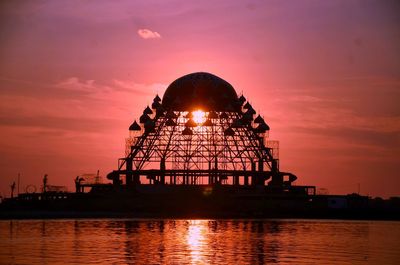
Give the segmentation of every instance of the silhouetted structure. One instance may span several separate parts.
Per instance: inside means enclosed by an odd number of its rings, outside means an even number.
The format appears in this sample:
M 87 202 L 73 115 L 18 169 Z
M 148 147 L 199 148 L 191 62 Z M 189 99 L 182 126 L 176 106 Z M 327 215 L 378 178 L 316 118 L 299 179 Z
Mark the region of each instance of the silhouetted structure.
M 15 197 L 14 196 L 14 193 L 16 185 L 15 181 L 10 185 L 11 191 L 11 198 Z
M 303 192 L 309 194 L 315 193 L 315 187 L 311 186 L 293 187 L 292 183 L 298 178 L 293 174 L 279 171 L 278 142 L 269 140 L 268 136 L 270 128 L 260 115 L 256 116 L 255 110 L 242 94 L 239 98 L 234 89 L 229 83 L 214 75 L 207 73 L 193 73 L 175 80 L 167 89 L 162 100 L 157 94 L 151 106 L 147 106 L 139 120 L 139 125 L 135 120 L 129 128 L 130 136 L 126 141 L 126 157 L 119 160 L 119 168 L 107 176 L 116 185 L 135 186 L 147 183 L 154 185 L 214 185 L 255 186 L 267 187 L 267 191 L 282 192 Z
M 315 186 L 297 186 L 292 184 L 297 178 L 294 174 L 280 171 L 279 164 L 279 143 L 268 138 L 270 128 L 261 115 L 257 114 L 248 100 L 242 95 L 238 97 L 234 89 L 229 83 L 214 75 L 207 73 L 193 73 L 175 80 L 167 89 L 162 99 L 157 94 L 151 105 L 146 107 L 139 119 L 130 125 L 126 146 L 125 157 L 119 159 L 118 168 L 106 176 L 112 183 L 103 184 L 99 172 L 75 177 L 75 193 L 67 192 L 60 186 L 49 186 L 46 174 L 43 179 L 43 188 L 41 193 L 36 193 L 36 188 L 32 186 L 16 198 L 5 200 L 0 205 L 0 218 L 31 217 L 97 217 L 121 216 L 138 217 L 230 217 L 268 217 L 380 219 L 400 219 L 400 214 L 398 200 L 382 201 L 369 199 L 358 194 L 342 195 L 315 194 Z M 12 187 L 12 198 L 15 187 L 15 182 Z
M 42 192 L 45 193 L 47 190 L 48 176 L 46 173 L 43 178 Z

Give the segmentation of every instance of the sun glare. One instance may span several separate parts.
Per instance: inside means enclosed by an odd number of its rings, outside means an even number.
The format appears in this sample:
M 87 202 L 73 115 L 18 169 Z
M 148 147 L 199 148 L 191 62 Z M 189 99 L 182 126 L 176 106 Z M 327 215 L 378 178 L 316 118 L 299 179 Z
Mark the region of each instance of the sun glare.
M 204 258 L 205 258 L 203 253 L 207 253 L 206 249 L 208 245 L 206 241 L 205 235 L 208 222 L 205 220 L 190 220 L 189 223 L 187 238 L 187 242 L 190 252 L 190 256 L 192 260 L 192 264 L 206 264 Z
M 200 125 L 206 121 L 205 112 L 201 111 L 202 110 L 199 110 L 191 112 L 193 113 L 193 119 L 196 124 Z

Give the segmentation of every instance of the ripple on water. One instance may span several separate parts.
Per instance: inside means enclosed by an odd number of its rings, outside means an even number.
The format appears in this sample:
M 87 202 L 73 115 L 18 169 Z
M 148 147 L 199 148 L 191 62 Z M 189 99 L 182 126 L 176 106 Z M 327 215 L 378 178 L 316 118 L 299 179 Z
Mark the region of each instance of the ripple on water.
M 346 221 L 302 220 L 133 220 L 99 219 L 101 220 L 46 220 L 0 221 L 0 264 L 153 264 L 262 264 L 266 263 L 299 264 L 400 264 L 400 248 L 398 242 L 400 235 L 400 222 Z

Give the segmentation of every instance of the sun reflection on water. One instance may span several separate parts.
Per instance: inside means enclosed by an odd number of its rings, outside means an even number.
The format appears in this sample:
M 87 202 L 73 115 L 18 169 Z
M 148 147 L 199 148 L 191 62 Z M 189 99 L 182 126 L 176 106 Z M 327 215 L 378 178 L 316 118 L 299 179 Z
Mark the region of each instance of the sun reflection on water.
M 79 264 L 83 263 L 90 264 L 300 264 L 395 264 L 399 259 L 398 240 L 400 233 L 398 222 L 380 222 L 300 220 L 122 220 L 101 219 L 97 220 L 48 220 L 0 221 L 0 264 Z
M 206 264 L 204 253 L 207 252 L 207 244 L 205 241 L 205 235 L 207 231 L 207 225 L 208 221 L 204 220 L 190 220 L 188 225 L 187 240 L 188 249 L 189 251 L 192 264 Z

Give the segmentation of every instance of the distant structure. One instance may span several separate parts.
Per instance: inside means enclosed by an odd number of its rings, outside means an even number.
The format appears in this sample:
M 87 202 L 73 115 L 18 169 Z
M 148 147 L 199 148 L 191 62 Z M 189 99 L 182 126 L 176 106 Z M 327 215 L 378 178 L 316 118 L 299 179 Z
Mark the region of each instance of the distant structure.
M 75 183 L 76 194 L 77 193 L 81 193 L 85 192 L 85 187 L 98 187 L 103 185 L 102 181 L 102 177 L 100 176 L 100 172 L 98 169 L 96 174 L 83 174 L 79 176 L 76 177 L 74 181 Z
M 66 192 L 67 190 L 68 189 L 64 186 L 49 185 L 48 182 L 48 176 L 49 175 L 45 174 L 42 181 L 42 193 L 55 192 Z M 32 186 L 31 190 L 34 191 L 36 190 L 36 187 Z M 31 186 L 32 185 L 28 185 L 27 189 L 27 191 L 29 186 Z
M 42 191 L 44 194 L 47 190 L 48 176 L 49 175 L 45 174 L 42 181 L 43 185 L 42 186 Z
M 118 169 L 110 173 L 107 177 L 112 180 L 114 185 L 128 188 L 142 184 L 159 185 L 230 185 L 251 187 L 266 186 L 268 190 L 275 192 L 281 192 L 293 190 L 292 184 L 297 178 L 294 174 L 279 171 L 279 146 L 278 141 L 272 141 L 268 139 L 270 128 L 261 115 L 256 115 L 256 111 L 243 95 L 238 97 L 233 87 L 226 81 L 210 73 L 199 72 L 186 75 L 172 82 L 167 89 L 162 99 L 156 95 L 151 106 L 147 106 L 140 117 L 139 122 L 134 121 L 129 128 L 130 135 L 126 140 L 126 157 L 119 159 Z M 305 192 L 315 192 L 315 187 L 311 186 L 295 187 Z
M 16 185 L 15 181 L 12 181 L 14 182 L 10 185 L 11 193 L 11 198 L 15 197 L 14 196 L 14 193 Z

